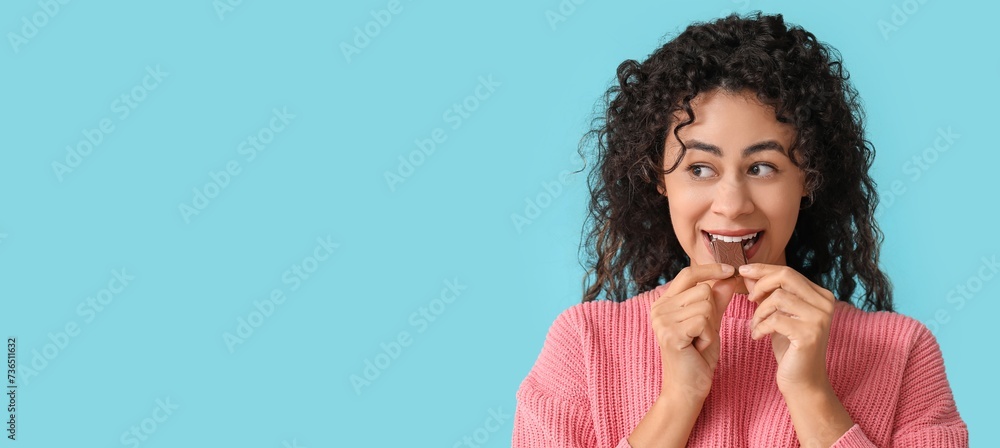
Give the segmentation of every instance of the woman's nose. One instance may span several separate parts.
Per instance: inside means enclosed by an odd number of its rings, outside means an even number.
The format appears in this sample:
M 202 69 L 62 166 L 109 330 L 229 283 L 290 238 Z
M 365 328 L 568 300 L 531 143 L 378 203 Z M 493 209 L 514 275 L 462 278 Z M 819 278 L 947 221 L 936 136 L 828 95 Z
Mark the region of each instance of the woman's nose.
M 719 183 L 715 191 L 712 206 L 712 211 L 717 214 L 732 219 L 754 211 L 754 205 L 748 190 L 746 183 L 735 180 L 726 180 Z

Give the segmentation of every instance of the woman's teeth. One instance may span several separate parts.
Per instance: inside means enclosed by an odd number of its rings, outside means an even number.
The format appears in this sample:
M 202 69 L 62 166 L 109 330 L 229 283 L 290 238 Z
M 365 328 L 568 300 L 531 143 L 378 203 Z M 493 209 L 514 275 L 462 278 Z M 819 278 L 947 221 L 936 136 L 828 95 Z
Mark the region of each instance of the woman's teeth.
M 720 240 L 726 242 L 743 242 L 742 246 L 745 251 L 752 247 L 758 234 L 759 233 L 754 233 L 742 236 L 729 236 L 710 234 L 712 240 Z
M 717 239 L 721 240 L 725 242 L 735 242 L 747 240 L 751 239 L 757 236 L 758 233 L 751 234 L 739 237 L 733 236 L 734 237 L 718 235 L 710 234 L 713 240 Z

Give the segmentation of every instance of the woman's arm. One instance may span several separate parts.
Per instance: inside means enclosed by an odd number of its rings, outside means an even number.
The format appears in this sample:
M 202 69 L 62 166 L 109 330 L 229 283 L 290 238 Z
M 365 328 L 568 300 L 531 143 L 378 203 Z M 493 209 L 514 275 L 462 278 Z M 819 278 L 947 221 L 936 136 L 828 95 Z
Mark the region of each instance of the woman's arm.
M 893 446 L 929 447 L 969 447 L 968 429 L 958 412 L 946 374 L 942 353 L 935 337 L 923 324 L 918 324 L 915 344 L 904 371 L 893 431 Z
M 665 394 L 661 394 L 647 412 L 639 423 L 628 437 L 629 448 L 663 447 L 686 447 L 692 429 L 700 413 L 704 403 L 704 399 L 685 399 Z
M 917 334 L 904 371 L 890 441 L 891 446 L 922 448 L 965 448 L 969 447 L 968 428 L 958 413 L 945 372 L 942 354 L 934 336 L 924 325 L 919 324 L 916 330 Z M 834 428 L 839 432 L 848 420 L 838 409 L 839 400 L 834 403 L 820 399 L 828 408 L 826 412 L 819 408 L 809 413 L 805 408 L 793 410 L 794 405 L 789 405 L 789 410 L 795 421 L 798 413 L 797 433 L 802 428 L 813 428 L 818 430 Z M 835 448 L 878 448 L 877 444 L 870 440 L 858 424 L 853 424 L 834 444 L 827 445 L 826 440 L 819 442 L 823 437 L 812 438 L 808 435 L 799 434 L 800 441 L 804 438 L 808 442 L 801 445 L 828 446 Z
M 789 392 L 784 398 L 798 439 L 802 447 L 832 447 L 850 431 L 855 425 L 850 416 L 833 390 L 829 388 L 825 390 Z
M 542 349 L 532 368 L 521 384 L 516 394 L 517 403 L 514 416 L 512 443 L 513 448 L 544 447 L 596 448 L 597 441 L 587 393 L 587 357 L 582 347 L 582 338 L 574 322 L 574 308 L 560 314 L 549 329 Z
M 598 443 L 587 385 L 587 369 L 588 357 L 585 352 L 579 328 L 574 322 L 574 311 L 568 310 L 558 316 L 547 334 L 545 343 L 538 358 L 517 392 L 517 405 L 514 416 L 512 447 L 567 448 L 596 448 Z M 688 397 L 681 392 L 663 390 L 630 435 L 617 440 L 616 448 L 684 447 L 704 403 L 706 397 Z
M 595 448 L 597 443 L 592 418 L 589 411 L 589 406 L 584 403 L 569 401 L 538 390 L 533 384 L 525 382 L 517 392 L 517 404 L 514 417 L 512 443 L 512 448 L 547 448 L 551 447 L 568 448 Z

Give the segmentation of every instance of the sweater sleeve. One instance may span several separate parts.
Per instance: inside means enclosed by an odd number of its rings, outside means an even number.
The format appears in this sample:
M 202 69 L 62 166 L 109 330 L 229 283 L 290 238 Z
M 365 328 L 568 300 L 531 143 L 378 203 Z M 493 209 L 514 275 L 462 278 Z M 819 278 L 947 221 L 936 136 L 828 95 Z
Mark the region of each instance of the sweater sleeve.
M 596 448 L 597 441 L 587 388 L 587 364 L 589 357 L 584 348 L 580 328 L 573 322 L 579 310 L 571 307 L 559 315 L 550 328 L 540 354 L 516 394 L 517 403 L 513 422 L 512 448 L 537 447 Z M 627 438 L 623 438 L 614 448 L 630 448 Z
M 958 412 L 946 375 L 941 350 L 933 334 L 922 324 L 918 324 L 914 344 L 904 370 L 892 434 L 892 447 L 969 447 L 968 429 Z M 832 446 L 838 448 L 868 448 L 877 446 L 866 437 L 859 425 L 855 425 Z

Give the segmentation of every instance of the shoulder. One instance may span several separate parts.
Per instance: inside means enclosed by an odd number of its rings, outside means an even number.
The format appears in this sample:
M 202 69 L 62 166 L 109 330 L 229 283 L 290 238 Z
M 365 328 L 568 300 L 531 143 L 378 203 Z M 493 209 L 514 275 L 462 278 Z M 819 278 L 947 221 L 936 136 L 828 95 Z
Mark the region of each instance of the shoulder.
M 581 400 L 588 395 L 587 380 L 589 370 L 602 368 L 608 350 L 615 350 L 607 346 L 617 340 L 626 340 L 625 335 L 637 331 L 630 321 L 648 321 L 649 297 L 651 293 L 646 291 L 621 302 L 616 302 L 605 300 L 577 303 L 559 313 L 549 328 L 544 343 L 532 369 L 522 384 L 523 394 L 531 391 L 568 400 Z
M 908 353 L 922 347 L 937 346 L 936 338 L 924 323 L 907 315 L 891 311 L 868 311 L 860 309 L 847 301 L 838 301 L 831 329 L 831 333 L 853 338 L 862 338 L 876 345 L 893 347 L 895 351 Z
M 660 285 L 653 289 L 641 292 L 621 302 L 616 302 L 609 300 L 600 300 L 578 303 L 562 311 L 555 319 L 550 330 L 550 334 L 555 333 L 573 334 L 579 338 L 586 339 L 600 333 L 612 333 L 633 330 L 647 323 L 651 304 L 662 292 L 666 285 Z
M 867 311 L 859 308 L 850 302 L 838 300 L 836 304 L 835 316 L 840 319 L 853 325 L 864 327 L 875 327 L 886 329 L 903 330 L 907 332 L 917 332 L 922 329 L 926 331 L 927 327 L 920 321 L 907 315 L 892 311 Z

